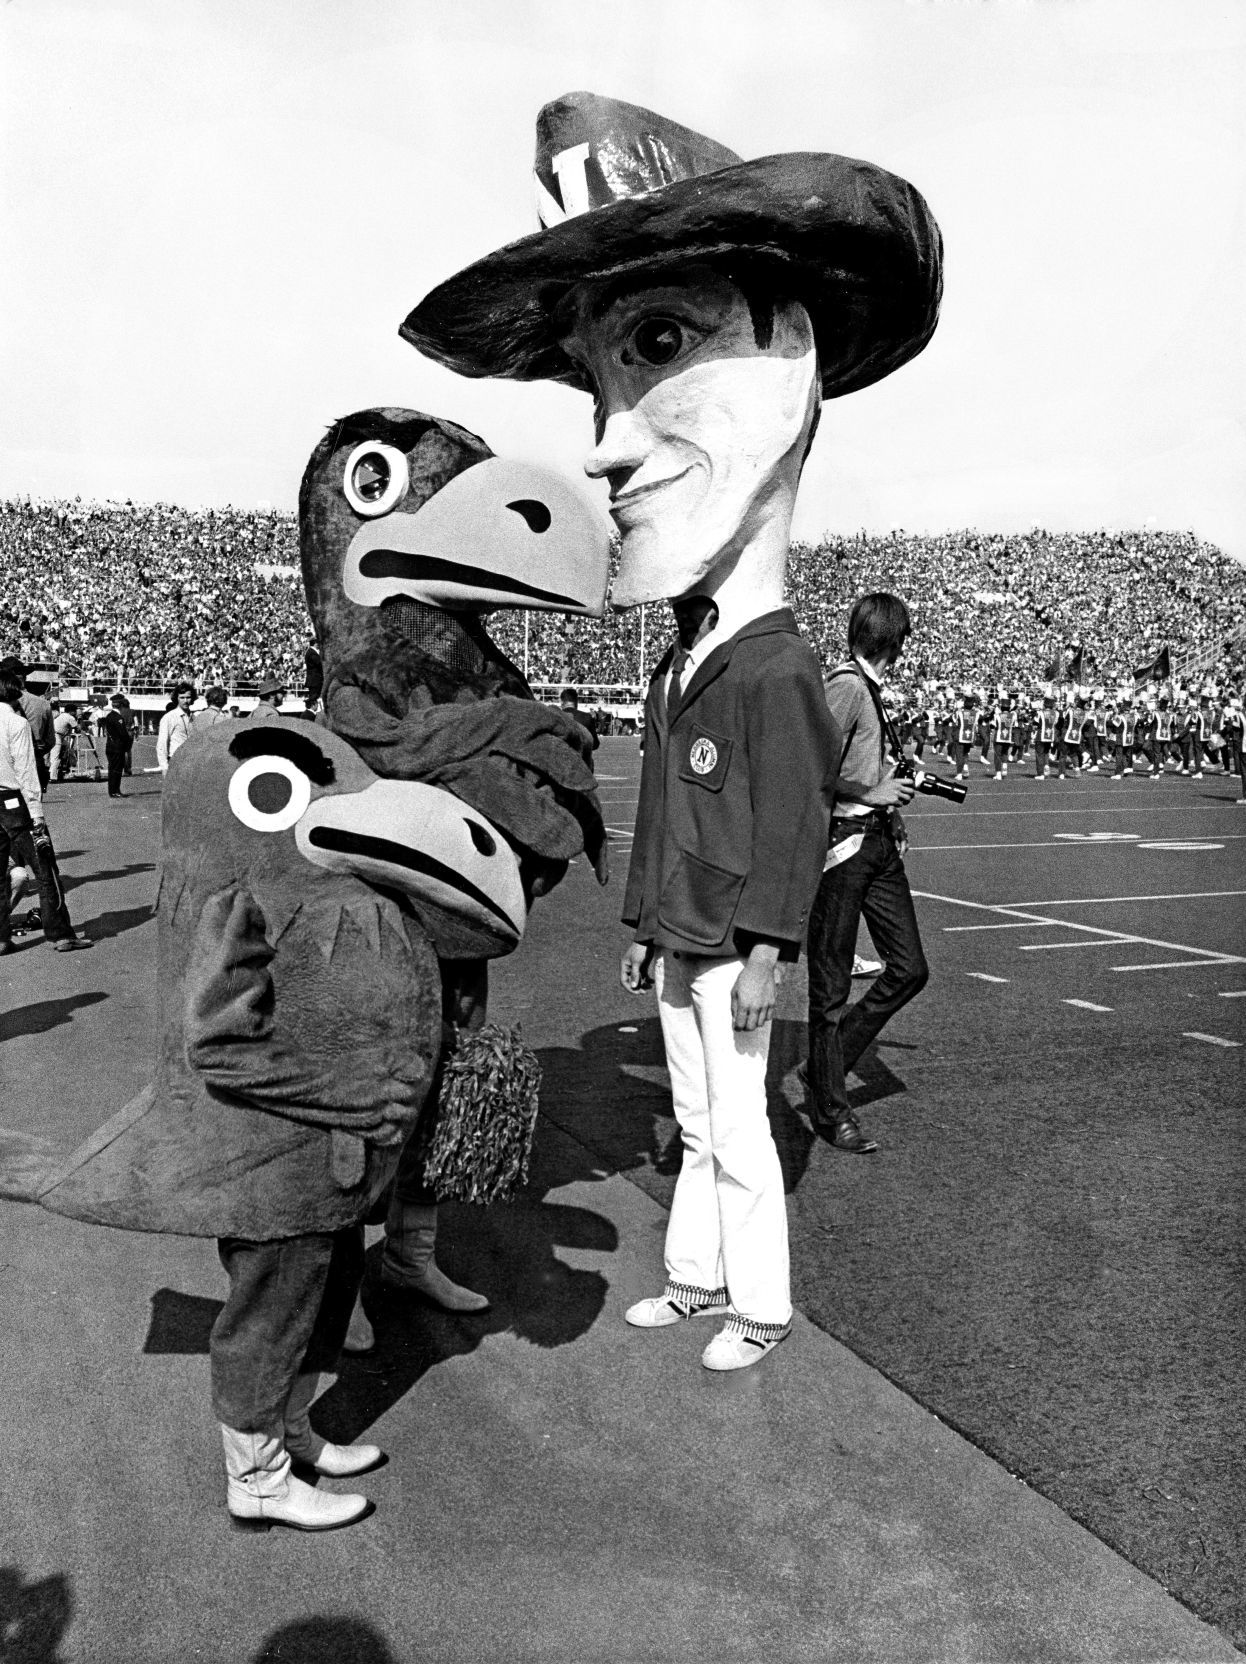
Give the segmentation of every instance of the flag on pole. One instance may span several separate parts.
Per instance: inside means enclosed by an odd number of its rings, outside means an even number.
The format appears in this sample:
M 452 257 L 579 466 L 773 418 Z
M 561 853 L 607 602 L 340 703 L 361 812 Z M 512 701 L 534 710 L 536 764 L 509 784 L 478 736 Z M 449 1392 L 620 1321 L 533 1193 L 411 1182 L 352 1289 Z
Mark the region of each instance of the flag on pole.
M 1170 649 L 1166 643 L 1151 662 L 1135 668 L 1133 674 L 1135 686 L 1140 686 L 1152 681 L 1164 681 L 1170 678 L 1171 672 Z
M 1058 654 L 1045 667 L 1043 673 L 1043 679 L 1048 682 L 1056 682 L 1060 680 L 1062 667 L 1062 656 Z

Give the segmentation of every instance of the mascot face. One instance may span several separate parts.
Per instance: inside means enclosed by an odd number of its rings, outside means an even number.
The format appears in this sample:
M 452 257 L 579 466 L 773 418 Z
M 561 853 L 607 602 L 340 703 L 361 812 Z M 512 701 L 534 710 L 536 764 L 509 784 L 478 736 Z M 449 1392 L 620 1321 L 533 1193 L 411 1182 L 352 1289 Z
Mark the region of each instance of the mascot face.
M 597 444 L 584 466 L 590 477 L 610 480 L 612 514 L 622 538 L 622 561 L 611 599 L 616 607 L 691 594 L 722 563 L 740 553 L 769 520 L 789 522 L 818 400 L 817 356 L 810 317 L 799 304 L 776 305 L 769 342 L 759 346 L 746 297 L 735 284 L 707 269 L 691 266 L 659 282 L 588 281 L 575 287 L 560 305 L 561 347 L 577 364 L 594 395 Z
M 434 939 L 438 914 L 446 912 L 475 932 L 482 956 L 511 950 L 523 935 L 525 906 L 518 864 L 504 838 L 478 813 L 452 795 L 432 786 L 378 778 L 346 743 L 321 726 L 276 716 L 215 724 L 180 749 L 167 776 L 164 812 L 164 850 L 198 871 L 197 889 L 211 889 L 248 876 L 268 887 L 285 882 L 295 894 L 314 889 L 318 873 L 343 874 L 409 897 L 417 913 L 430 915 Z
M 337 423 L 312 455 L 301 488 L 302 563 L 309 602 L 323 640 L 335 623 L 384 615 L 387 605 L 413 601 L 437 607 L 484 610 L 508 606 L 599 616 L 603 613 L 609 561 L 609 527 L 581 494 L 546 470 L 495 458 L 480 439 L 451 423 L 397 408 L 362 411 Z

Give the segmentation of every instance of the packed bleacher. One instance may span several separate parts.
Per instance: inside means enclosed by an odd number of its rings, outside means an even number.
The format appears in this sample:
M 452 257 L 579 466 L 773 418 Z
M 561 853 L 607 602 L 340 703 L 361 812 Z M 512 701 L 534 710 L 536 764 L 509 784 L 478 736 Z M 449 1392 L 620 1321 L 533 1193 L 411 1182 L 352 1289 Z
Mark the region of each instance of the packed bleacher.
M 840 657 L 851 599 L 869 589 L 889 589 L 908 600 L 916 628 L 907 666 L 911 677 L 980 685 L 1033 685 L 1070 644 L 1084 643 L 1093 680 L 1113 685 L 1168 644 L 1175 667 L 1197 662 L 1201 673 L 1239 684 L 1246 669 L 1246 568 L 1188 532 L 1186 532 L 862 534 L 795 546 L 789 569 L 790 600 L 805 633 L 828 664 Z M 0 646 L 28 660 L 56 660 L 90 683 L 126 687 L 186 680 L 234 688 L 274 674 L 299 687 L 310 629 L 297 570 L 297 527 L 292 515 L 151 505 L 10 501 L 0 503 Z M 670 636 L 666 608 L 653 605 L 597 621 L 547 614 L 497 613 L 489 631 L 534 682 L 624 687 L 640 685 Z

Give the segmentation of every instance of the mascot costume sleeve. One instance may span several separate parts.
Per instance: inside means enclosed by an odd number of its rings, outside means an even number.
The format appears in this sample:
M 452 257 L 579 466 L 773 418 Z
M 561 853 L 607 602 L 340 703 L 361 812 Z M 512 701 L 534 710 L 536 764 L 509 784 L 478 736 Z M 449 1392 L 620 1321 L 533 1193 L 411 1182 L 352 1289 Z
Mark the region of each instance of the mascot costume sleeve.
M 549 471 L 497 458 L 479 438 L 449 422 L 405 409 L 359 411 L 335 423 L 309 459 L 300 494 L 301 565 L 322 668 L 323 719 L 381 775 L 442 786 L 488 817 L 517 851 L 526 897 L 545 893 L 582 851 L 605 882 L 606 841 L 592 773 L 581 753 L 585 733 L 563 711 L 536 703 L 523 676 L 486 635 L 482 616 L 505 606 L 599 616 L 604 609 L 609 557 L 607 525 L 578 492 Z M 419 1131 L 404 1153 L 387 1210 L 381 1285 L 461 1313 L 484 1310 L 488 1299 L 451 1281 L 435 1263 L 437 1191 L 477 1201 L 503 1193 L 507 1177 L 522 1176 L 532 1129 L 514 1090 L 472 1091 L 508 1036 L 495 1028 L 481 1033 L 486 1014 L 487 964 L 466 932 L 460 939 L 448 915 L 437 930 L 444 1016 L 442 1068 Z M 354 1353 L 373 1350 L 374 1335 L 361 1302 L 352 1315 L 345 1347 Z M 491 1150 L 484 1180 L 467 1153 Z M 513 1158 L 498 1165 L 507 1127 L 514 1132 Z

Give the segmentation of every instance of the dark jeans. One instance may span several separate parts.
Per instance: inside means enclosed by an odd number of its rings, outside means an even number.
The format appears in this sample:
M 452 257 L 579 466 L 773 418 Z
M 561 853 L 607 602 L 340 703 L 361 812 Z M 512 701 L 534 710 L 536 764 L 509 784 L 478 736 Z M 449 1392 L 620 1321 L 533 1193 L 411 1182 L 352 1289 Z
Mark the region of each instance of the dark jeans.
M 891 834 L 871 820 L 860 852 L 824 873 L 811 912 L 808 936 L 810 1114 L 815 1126 L 826 1129 L 850 1117 L 844 1077 L 889 1019 L 925 987 L 929 975 L 906 873 Z M 885 969 L 859 1001 L 847 1006 L 859 921 L 863 915 Z
M 364 1236 L 362 1224 L 338 1231 L 264 1242 L 228 1238 L 218 1241 L 219 1257 L 229 1277 L 231 1292 L 210 1333 L 212 1403 L 218 1420 L 239 1431 L 258 1431 L 280 1419 L 298 1374 L 331 1371 L 337 1364 L 364 1270 Z
M 37 887 L 41 922 L 45 938 L 49 942 L 74 936 L 56 860 L 49 838 L 40 849 L 31 831 L 10 829 L 7 833 L 0 830 L 0 876 L 2 880 L 3 900 L 0 904 L 0 940 L 9 940 L 10 916 L 7 858 L 27 868 L 31 873 Z

